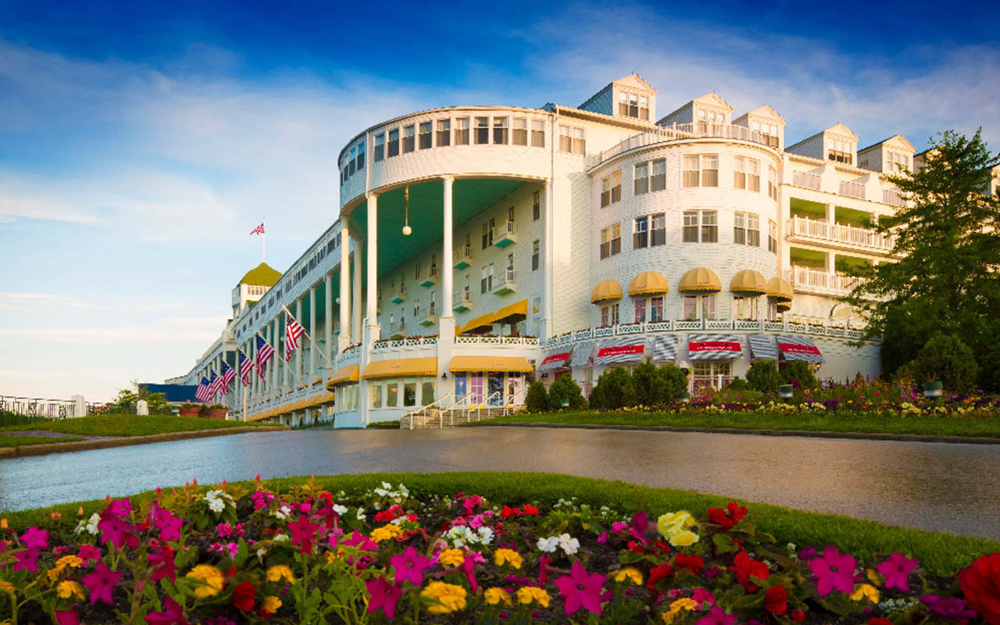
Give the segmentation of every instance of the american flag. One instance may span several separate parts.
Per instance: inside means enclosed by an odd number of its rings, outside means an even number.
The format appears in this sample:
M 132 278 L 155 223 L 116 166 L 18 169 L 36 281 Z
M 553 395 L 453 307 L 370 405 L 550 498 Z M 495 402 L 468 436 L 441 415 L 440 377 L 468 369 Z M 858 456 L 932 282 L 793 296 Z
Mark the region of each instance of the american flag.
M 248 386 L 250 383 L 250 379 L 254 366 L 253 361 L 244 354 L 242 350 L 238 349 L 238 357 L 240 374 L 241 380 L 244 386 Z
M 203 376 L 201 379 L 201 381 L 196 390 L 195 397 L 199 400 L 204 402 L 208 400 L 208 393 L 209 383 L 207 379 Z
M 220 393 L 222 385 L 222 378 L 212 371 L 211 377 L 211 381 L 209 385 L 208 392 L 209 400 L 212 400 Z
M 265 234 L 265 226 L 263 222 L 262 223 L 251 231 L 250 235 L 257 234 L 261 234 L 261 235 Z
M 222 364 L 221 391 L 223 395 L 228 393 L 230 385 L 236 376 L 236 372 L 225 362 Z
M 299 348 L 298 340 L 305 331 L 303 326 L 300 325 L 291 315 L 286 312 L 285 353 L 285 360 L 289 363 L 291 356 L 291 352 Z
M 262 380 L 265 378 L 265 368 L 267 361 L 274 355 L 274 350 L 259 334 L 256 336 L 257 344 L 257 368 L 258 374 Z

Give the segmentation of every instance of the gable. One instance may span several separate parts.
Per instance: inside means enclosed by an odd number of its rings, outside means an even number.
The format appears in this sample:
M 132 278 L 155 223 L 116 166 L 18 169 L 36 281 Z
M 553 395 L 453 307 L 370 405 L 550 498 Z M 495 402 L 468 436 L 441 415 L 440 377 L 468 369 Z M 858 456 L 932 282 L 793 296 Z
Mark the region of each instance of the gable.
M 852 132 L 844 123 L 839 123 L 823 131 L 823 134 L 831 134 L 848 137 L 852 139 L 852 141 L 856 141 L 860 138 Z
M 902 134 L 897 134 L 883 142 L 884 145 L 903 150 L 909 151 L 912 153 L 916 153 L 916 149 Z
M 735 109 L 722 98 L 714 91 L 693 100 L 694 103 L 707 105 L 725 109 L 731 113 Z
M 745 115 L 763 119 L 769 119 L 773 121 L 777 121 L 783 124 L 787 122 L 784 118 L 771 107 L 767 105 L 765 105 L 749 112 Z
M 612 83 L 617 86 L 642 90 L 650 92 L 653 94 L 659 93 L 650 84 L 637 74 L 634 73 L 627 76 L 620 78 Z

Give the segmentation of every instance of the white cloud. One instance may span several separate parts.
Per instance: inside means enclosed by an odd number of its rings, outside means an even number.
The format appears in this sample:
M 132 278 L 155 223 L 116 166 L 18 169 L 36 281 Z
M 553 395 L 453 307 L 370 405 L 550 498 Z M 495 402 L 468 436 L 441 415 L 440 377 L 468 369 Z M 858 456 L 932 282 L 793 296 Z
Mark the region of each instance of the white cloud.
M 107 346 L 115 344 L 126 344 L 130 350 L 145 346 L 191 342 L 207 345 L 219 337 L 222 329 L 213 330 L 208 328 L 196 329 L 168 329 L 156 326 L 132 326 L 92 327 L 0 328 L 0 337 L 9 337 L 29 340 L 33 342 L 67 344 L 81 347 Z
M 95 308 L 94 304 L 78 298 L 60 295 L 37 293 L 24 293 L 0 292 L 0 310 L 27 312 L 37 311 L 46 307 L 65 307 L 91 309 Z

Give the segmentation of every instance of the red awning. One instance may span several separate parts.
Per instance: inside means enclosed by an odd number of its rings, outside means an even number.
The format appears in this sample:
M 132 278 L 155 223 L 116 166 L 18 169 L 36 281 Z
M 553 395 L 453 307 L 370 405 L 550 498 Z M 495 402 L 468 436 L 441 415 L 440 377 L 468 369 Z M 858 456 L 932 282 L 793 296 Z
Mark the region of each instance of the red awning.
M 567 367 L 567 362 L 571 356 L 572 350 L 570 349 L 564 349 L 548 354 L 543 360 L 539 366 L 539 371 L 542 371 Z
M 689 357 L 694 360 L 716 360 L 738 358 L 742 356 L 742 346 L 739 338 L 735 335 L 715 334 L 694 334 L 689 336 L 688 347 Z

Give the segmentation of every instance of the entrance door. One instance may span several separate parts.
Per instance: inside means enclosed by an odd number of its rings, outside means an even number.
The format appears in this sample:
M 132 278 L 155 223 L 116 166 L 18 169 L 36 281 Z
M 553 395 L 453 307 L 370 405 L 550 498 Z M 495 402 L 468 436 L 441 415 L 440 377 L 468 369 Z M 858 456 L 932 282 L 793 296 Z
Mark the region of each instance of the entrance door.
M 483 376 L 475 375 L 471 377 L 470 382 L 471 386 L 470 390 L 471 394 L 469 405 L 477 405 L 482 403 L 484 399 Z
M 467 378 L 463 375 L 455 377 L 455 400 L 461 399 L 463 397 L 468 393 L 467 386 Z
M 524 387 L 523 383 L 524 379 L 520 376 L 515 376 L 511 375 L 508 379 L 507 392 L 507 404 L 518 405 L 524 405 Z
M 490 372 L 488 376 L 487 397 L 491 406 L 502 406 L 504 399 L 503 395 L 504 387 L 504 376 L 502 372 Z

